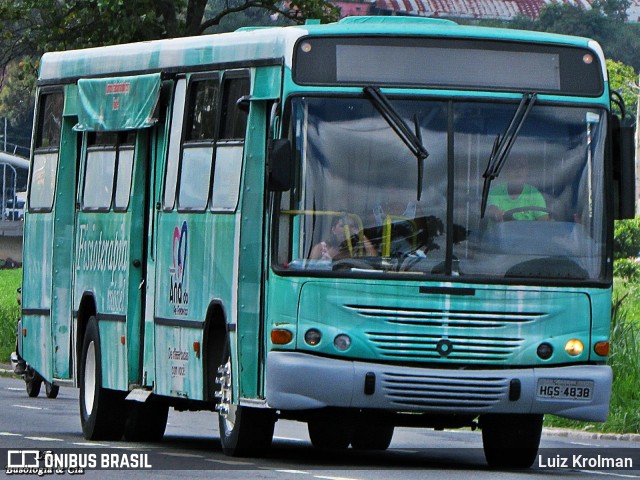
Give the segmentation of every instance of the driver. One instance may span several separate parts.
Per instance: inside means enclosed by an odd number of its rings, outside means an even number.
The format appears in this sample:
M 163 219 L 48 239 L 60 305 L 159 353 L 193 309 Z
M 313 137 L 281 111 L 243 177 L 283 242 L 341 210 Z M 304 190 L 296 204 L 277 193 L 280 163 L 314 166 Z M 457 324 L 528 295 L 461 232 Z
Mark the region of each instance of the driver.
M 329 238 L 315 245 L 311 251 L 310 255 L 310 259 L 316 260 L 320 259 L 325 260 L 339 259 L 353 256 L 348 247 L 347 234 L 351 235 L 353 254 L 358 249 L 360 237 L 363 244 L 365 255 L 370 256 L 377 256 L 378 252 L 368 239 L 363 235 L 359 237 L 358 232 L 358 228 L 353 221 L 345 215 L 333 217 L 331 224 Z
M 523 155 L 514 157 L 507 163 L 506 182 L 493 184 L 489 194 L 487 204 L 487 210 L 489 217 L 499 222 L 506 220 L 549 220 L 549 214 L 545 211 L 547 208 L 545 199 L 539 190 L 527 182 L 529 175 L 528 160 Z M 511 215 L 507 213 L 515 209 L 523 209 Z M 525 208 L 531 206 L 531 211 Z

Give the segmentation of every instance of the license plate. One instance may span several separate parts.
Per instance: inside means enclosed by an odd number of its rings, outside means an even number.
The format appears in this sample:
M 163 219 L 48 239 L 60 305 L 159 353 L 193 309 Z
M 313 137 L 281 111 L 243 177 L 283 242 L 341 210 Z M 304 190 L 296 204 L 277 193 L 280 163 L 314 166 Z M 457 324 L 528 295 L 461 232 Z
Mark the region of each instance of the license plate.
M 537 398 L 555 399 L 592 400 L 594 382 L 589 380 L 556 379 L 552 378 L 543 378 L 538 380 L 537 387 Z

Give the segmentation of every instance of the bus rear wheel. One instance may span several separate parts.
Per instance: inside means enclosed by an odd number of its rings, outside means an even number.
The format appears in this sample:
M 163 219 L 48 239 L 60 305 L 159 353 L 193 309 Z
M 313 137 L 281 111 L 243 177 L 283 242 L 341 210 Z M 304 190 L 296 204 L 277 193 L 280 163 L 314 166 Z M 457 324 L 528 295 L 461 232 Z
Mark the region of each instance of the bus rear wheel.
M 219 367 L 216 382 L 221 387 L 218 393 L 219 401 L 217 408 L 219 415 L 219 432 L 222 449 L 226 456 L 241 457 L 251 456 L 256 457 L 263 456 L 270 449 L 273 437 L 276 418 L 275 410 L 247 407 L 234 404 L 232 400 L 233 371 L 230 348 L 227 342 L 223 356 L 223 364 Z
M 54 399 L 57 398 L 59 391 L 59 385 L 55 385 L 52 383 L 45 381 L 45 389 L 46 397 L 50 399 Z
M 543 415 L 531 414 L 488 414 L 480 417 L 480 425 L 482 432 L 483 446 L 486 460 L 489 466 L 496 468 L 529 468 L 534 463 L 539 446 L 543 421 Z
M 85 440 L 118 440 L 122 437 L 127 413 L 124 398 L 125 393 L 102 388 L 101 348 L 98 324 L 95 317 L 91 317 L 86 328 L 82 350 L 79 379 L 80 391 L 79 399 L 81 423 Z
M 43 379 L 31 366 L 27 366 L 24 376 L 26 392 L 27 392 L 28 396 L 33 398 L 38 397 L 40 392 Z
M 161 403 L 149 402 L 142 403 L 138 402 L 131 402 L 128 411 L 124 432 L 124 437 L 127 441 L 148 442 L 155 442 L 159 441 L 163 438 L 167 423 L 169 406 Z

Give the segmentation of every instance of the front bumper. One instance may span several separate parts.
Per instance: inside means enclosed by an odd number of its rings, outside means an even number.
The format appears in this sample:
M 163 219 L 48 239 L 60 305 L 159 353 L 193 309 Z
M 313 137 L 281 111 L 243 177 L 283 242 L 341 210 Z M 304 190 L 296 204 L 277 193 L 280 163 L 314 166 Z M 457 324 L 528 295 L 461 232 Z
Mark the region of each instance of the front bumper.
M 386 410 L 396 412 L 413 412 L 455 414 L 516 413 L 554 414 L 568 418 L 586 421 L 605 421 L 608 414 L 612 375 L 611 367 L 590 365 L 537 368 L 467 370 L 409 367 L 325 358 L 303 353 L 272 351 L 267 356 L 266 396 L 269 407 L 282 410 L 302 410 L 332 407 Z M 570 399 L 544 398 L 537 395 L 538 379 L 593 381 L 593 391 L 588 399 Z

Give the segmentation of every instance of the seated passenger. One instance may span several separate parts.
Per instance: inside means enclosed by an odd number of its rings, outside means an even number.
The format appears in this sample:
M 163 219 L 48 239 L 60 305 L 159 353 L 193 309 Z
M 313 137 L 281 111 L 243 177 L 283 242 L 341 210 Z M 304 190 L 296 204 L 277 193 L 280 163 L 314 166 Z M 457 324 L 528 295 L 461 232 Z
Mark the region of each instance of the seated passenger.
M 364 255 L 369 256 L 377 256 L 378 252 L 364 235 L 359 235 L 357 226 L 351 220 L 347 220 L 351 239 L 351 248 L 349 245 L 345 225 L 345 220 L 346 216 L 333 217 L 330 230 L 330 238 L 315 245 L 311 251 L 309 259 L 320 260 L 326 260 L 339 259 L 353 256 L 359 250 L 361 246 L 364 248 Z M 362 240 L 362 245 L 359 241 Z
M 529 175 L 528 161 L 523 155 L 507 160 L 505 175 L 507 181 L 493 184 L 490 190 L 487 203 L 487 211 L 490 219 L 500 222 L 506 220 L 548 220 L 549 218 L 544 197 L 538 189 L 527 182 Z M 512 214 L 508 212 L 518 209 Z M 528 211 L 527 207 L 532 207 Z

